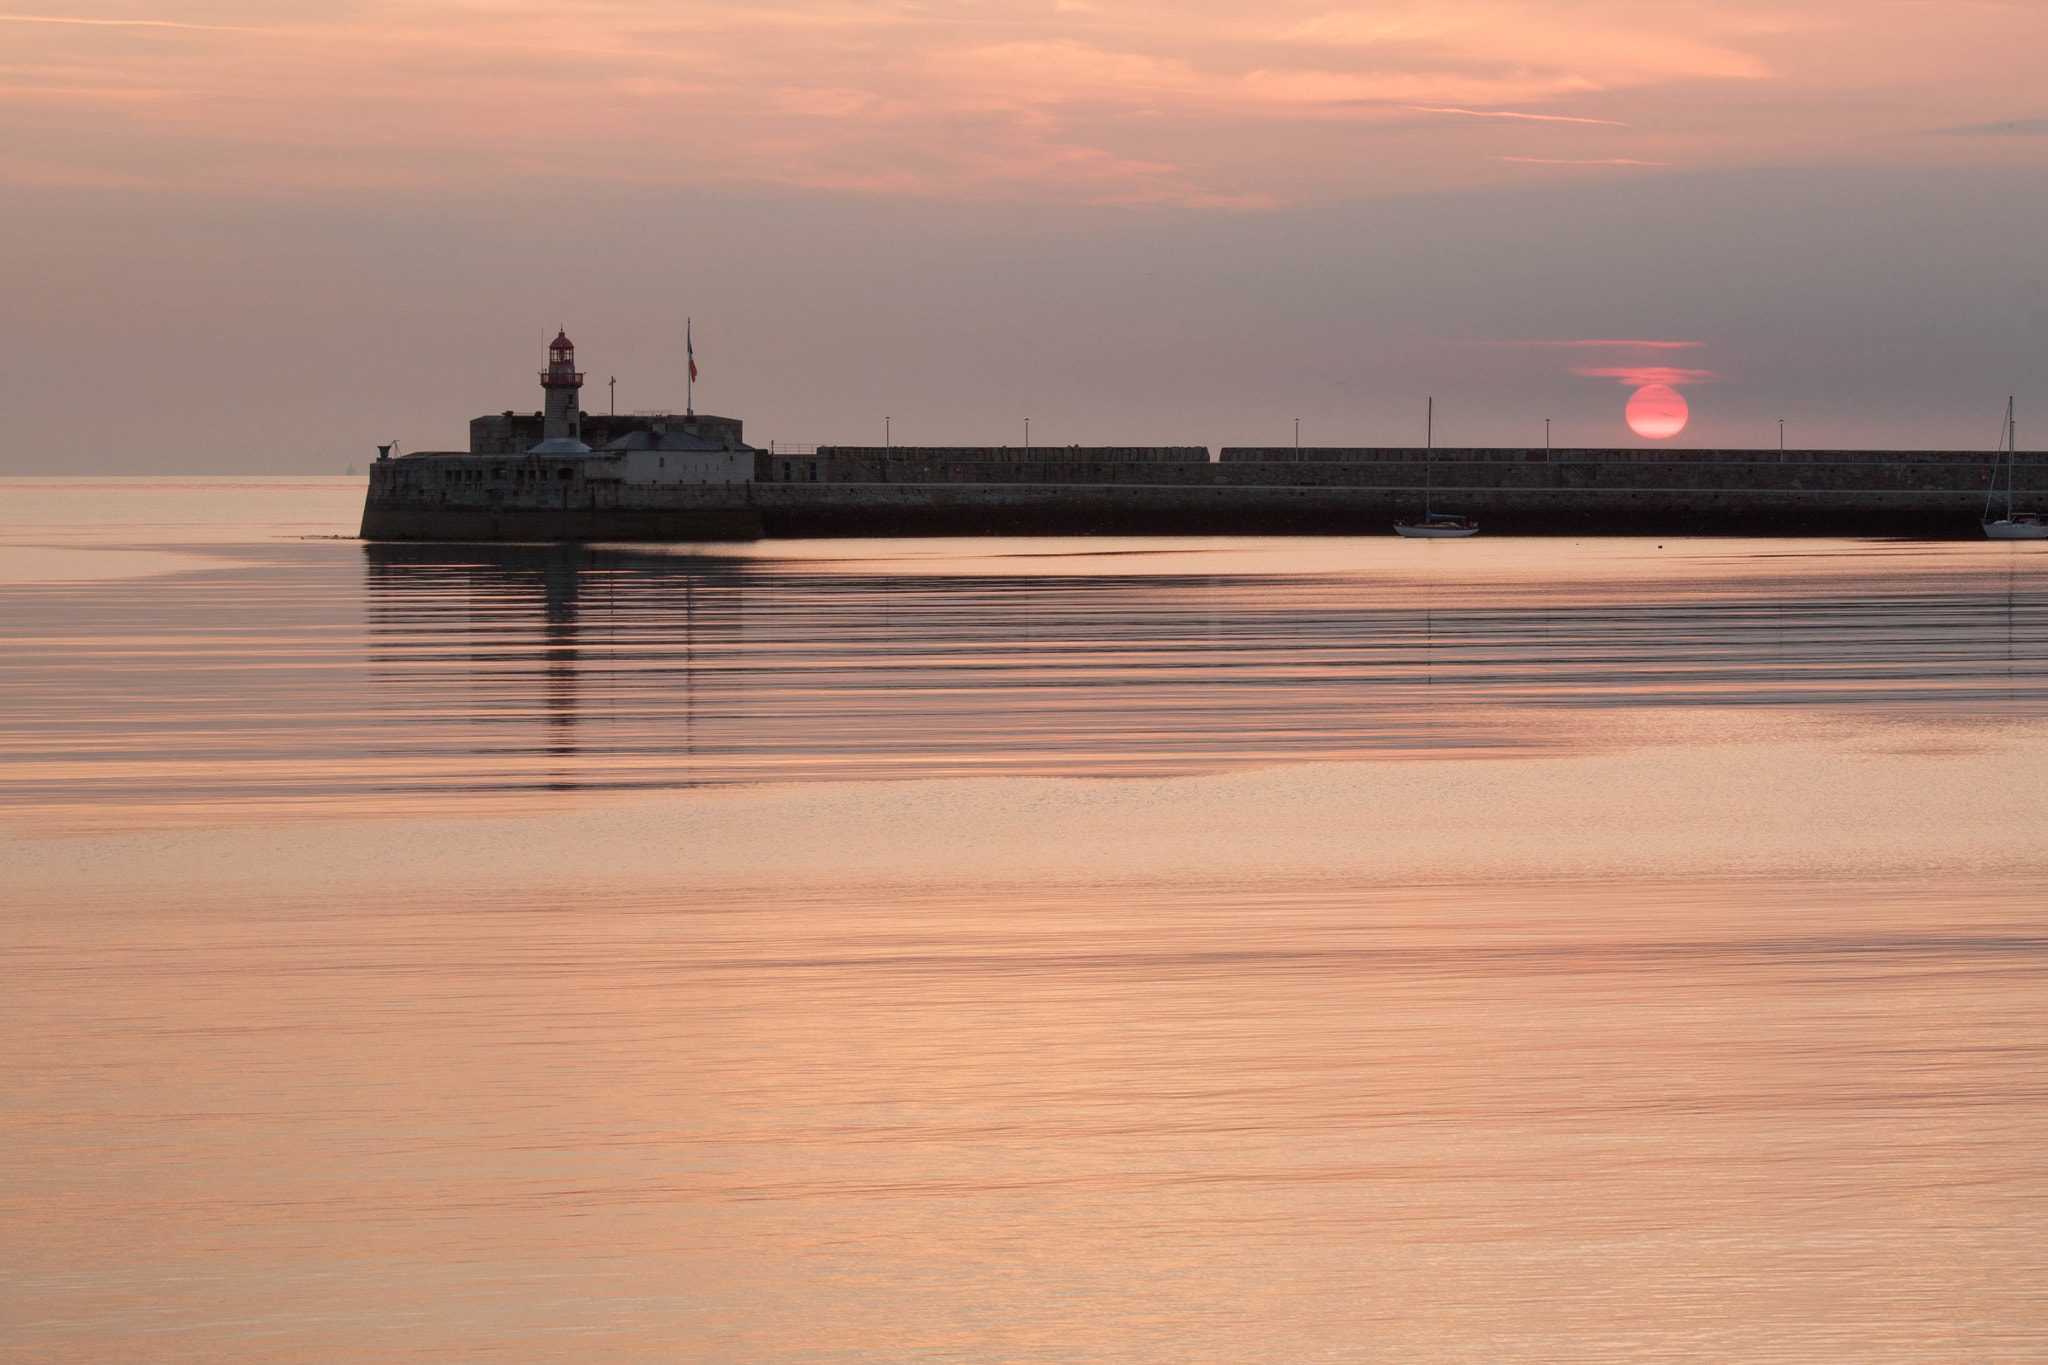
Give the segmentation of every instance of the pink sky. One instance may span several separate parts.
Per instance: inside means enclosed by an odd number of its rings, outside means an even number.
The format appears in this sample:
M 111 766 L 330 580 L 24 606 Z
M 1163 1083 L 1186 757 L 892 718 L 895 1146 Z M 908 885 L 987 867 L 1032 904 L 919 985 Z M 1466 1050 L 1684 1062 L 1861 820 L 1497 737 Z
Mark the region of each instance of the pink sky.
M 618 378 L 623 411 L 677 403 L 682 319 L 695 316 L 703 408 L 742 416 L 760 440 L 874 441 L 975 443 L 1020 439 L 1022 417 L 1046 443 L 1279 443 L 1372 444 L 1419 440 L 1428 399 L 1450 443 L 1581 442 L 1629 442 L 1617 378 L 1706 375 L 1681 444 L 1797 443 L 1955 446 L 1975 442 L 2011 393 L 2048 428 L 2048 210 L 2048 3 L 1987 0 L 1391 0 L 746 0 L 272 0 L 67 0 L 0 12 L 0 256 L 11 293 L 0 361 L 17 384 L 0 468 L 333 469 L 395 436 L 412 448 L 460 444 L 469 415 L 530 406 L 546 340 L 566 323 L 586 370 Z
M 751 180 L 892 194 L 1251 208 L 1562 175 L 1803 163 L 1903 164 L 2017 156 L 2039 165 L 2048 137 L 1930 133 L 2030 116 L 2048 36 L 2048 5 L 1977 0 L 1662 0 L 1267 1 L 1256 6 L 1212 0 L 554 0 L 417 0 L 401 3 L 70 0 L 17 7 L 0 21 L 8 137 L 0 151 L 0 175 L 15 183 L 378 188 L 526 176 L 669 183 Z

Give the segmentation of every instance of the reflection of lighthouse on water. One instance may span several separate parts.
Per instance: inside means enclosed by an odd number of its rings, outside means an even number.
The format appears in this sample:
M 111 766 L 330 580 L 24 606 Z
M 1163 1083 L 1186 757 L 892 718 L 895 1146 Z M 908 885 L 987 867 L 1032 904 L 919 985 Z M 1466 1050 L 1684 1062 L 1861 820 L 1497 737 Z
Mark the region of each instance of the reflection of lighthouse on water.
M 758 712 L 717 704 L 751 687 L 755 674 L 736 666 L 752 566 L 744 561 L 555 545 L 475 545 L 399 542 L 364 547 L 372 626 L 372 676 L 390 707 L 417 721 L 399 730 L 415 783 L 469 785 L 482 775 L 492 790 L 697 786 L 696 758 L 707 746 L 741 764 L 760 751 L 781 754 L 804 743 L 779 732 L 760 733 Z M 706 722 L 724 722 L 722 749 L 703 741 Z M 463 760 L 452 769 L 436 759 L 459 754 Z
M 550 757 L 559 760 L 574 758 L 578 752 L 574 731 L 579 718 L 579 694 L 578 601 L 580 590 L 580 566 L 574 558 L 562 557 L 549 560 L 542 574 L 543 616 L 541 624 L 543 672 L 543 708 L 547 729 L 545 748 Z M 578 785 L 572 773 L 557 768 L 549 774 L 548 788 L 555 790 L 574 790 Z

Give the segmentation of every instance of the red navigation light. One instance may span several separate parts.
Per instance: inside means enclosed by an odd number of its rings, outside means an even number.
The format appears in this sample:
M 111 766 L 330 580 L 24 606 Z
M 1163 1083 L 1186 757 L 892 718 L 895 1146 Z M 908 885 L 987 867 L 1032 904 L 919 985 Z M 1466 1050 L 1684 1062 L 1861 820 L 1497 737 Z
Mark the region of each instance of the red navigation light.
M 563 329 L 549 346 L 549 368 L 540 375 L 543 388 L 581 388 L 585 376 L 574 368 L 574 346 Z

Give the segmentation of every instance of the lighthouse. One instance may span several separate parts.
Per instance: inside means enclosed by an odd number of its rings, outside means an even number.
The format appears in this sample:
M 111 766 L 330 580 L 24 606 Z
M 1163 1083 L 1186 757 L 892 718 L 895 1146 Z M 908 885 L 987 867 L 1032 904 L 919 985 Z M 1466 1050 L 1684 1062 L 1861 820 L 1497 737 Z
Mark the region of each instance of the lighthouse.
M 574 346 L 563 329 L 549 345 L 548 368 L 539 376 L 545 394 L 543 440 L 580 442 L 580 390 L 585 376 L 575 368 Z
M 578 369 L 575 345 L 563 329 L 548 343 L 547 366 L 538 374 L 545 401 L 541 409 L 507 410 L 473 418 L 469 425 L 469 453 L 497 455 L 576 455 L 593 453 L 592 446 L 610 450 L 618 440 L 632 435 L 683 433 L 710 442 L 720 450 L 746 450 L 739 420 L 684 412 L 669 413 L 645 411 L 624 416 L 615 411 L 582 412 L 579 405 L 585 374 Z

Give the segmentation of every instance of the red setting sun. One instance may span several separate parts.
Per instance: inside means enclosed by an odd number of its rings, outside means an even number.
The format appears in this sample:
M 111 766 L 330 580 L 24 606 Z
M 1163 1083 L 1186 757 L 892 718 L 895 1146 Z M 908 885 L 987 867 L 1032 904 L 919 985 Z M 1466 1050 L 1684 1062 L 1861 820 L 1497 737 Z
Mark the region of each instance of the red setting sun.
M 1676 436 L 1685 428 L 1689 415 L 1688 404 L 1679 392 L 1666 384 L 1651 384 L 1638 389 L 1626 404 L 1626 418 L 1628 426 L 1638 436 L 1651 439 L 1665 439 Z

